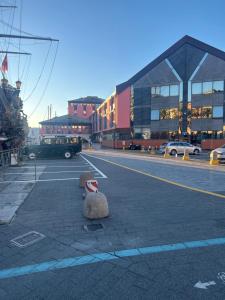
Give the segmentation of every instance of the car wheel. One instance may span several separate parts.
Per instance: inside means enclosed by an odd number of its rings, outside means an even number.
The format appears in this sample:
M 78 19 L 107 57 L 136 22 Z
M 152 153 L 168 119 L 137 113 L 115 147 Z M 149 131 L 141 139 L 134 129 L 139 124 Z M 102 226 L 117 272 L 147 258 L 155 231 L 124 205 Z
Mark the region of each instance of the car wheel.
M 177 151 L 174 149 L 173 150 L 172 149 L 170 153 L 172 156 L 176 156 L 177 155 Z
M 193 151 L 194 155 L 198 155 L 200 153 L 199 149 L 196 149 Z
M 35 158 L 36 156 L 34 152 L 32 152 L 28 154 L 29 159 L 31 160 Z
M 67 159 L 70 159 L 72 156 L 71 152 L 67 151 L 64 153 L 64 157 Z

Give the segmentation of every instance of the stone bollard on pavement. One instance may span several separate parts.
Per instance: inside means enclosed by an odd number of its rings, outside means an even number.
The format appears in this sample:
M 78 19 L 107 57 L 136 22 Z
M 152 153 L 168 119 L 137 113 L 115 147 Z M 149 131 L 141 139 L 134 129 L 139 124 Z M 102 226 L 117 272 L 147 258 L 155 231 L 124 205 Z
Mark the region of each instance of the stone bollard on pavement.
M 85 187 L 85 183 L 86 181 L 94 179 L 94 177 L 92 173 L 88 171 L 83 173 L 80 175 L 80 187 Z
M 106 197 L 103 193 L 99 192 L 91 192 L 87 194 L 85 199 L 84 202 L 83 213 L 86 218 L 91 219 L 99 219 L 104 218 L 109 216 L 109 211 L 108 202 Z

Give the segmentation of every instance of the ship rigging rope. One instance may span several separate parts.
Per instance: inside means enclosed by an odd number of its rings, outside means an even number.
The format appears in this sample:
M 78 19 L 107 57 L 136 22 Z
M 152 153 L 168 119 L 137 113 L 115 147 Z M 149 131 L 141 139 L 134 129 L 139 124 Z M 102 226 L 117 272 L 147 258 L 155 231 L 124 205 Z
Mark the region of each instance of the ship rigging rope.
M 54 56 L 51 67 L 48 78 L 43 91 L 41 96 L 37 104 L 34 109 L 29 116 L 29 118 L 33 115 L 41 103 L 44 97 L 48 87 L 53 71 L 57 55 L 58 51 L 59 42 L 57 42 L 56 48 Z
M 45 69 L 46 65 L 50 52 L 50 50 L 52 45 L 52 41 L 50 41 L 47 53 L 45 57 L 43 65 L 40 73 L 37 80 L 35 85 L 30 93 L 23 101 L 24 102 L 25 102 L 32 96 L 36 89 L 40 81 Z
M 21 36 L 22 22 L 22 18 L 23 4 L 23 0 L 20 0 L 20 5 L 21 3 L 20 10 L 20 15 L 19 22 L 20 28 L 19 26 L 20 31 L 19 46 L 19 53 L 21 50 Z M 18 80 L 20 80 L 20 53 L 18 56 Z

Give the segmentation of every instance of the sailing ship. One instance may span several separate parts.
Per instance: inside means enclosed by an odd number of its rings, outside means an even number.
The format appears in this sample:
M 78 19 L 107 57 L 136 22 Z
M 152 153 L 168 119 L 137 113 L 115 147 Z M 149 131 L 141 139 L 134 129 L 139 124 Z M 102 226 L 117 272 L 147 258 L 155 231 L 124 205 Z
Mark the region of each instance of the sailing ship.
M 0 87 L 0 151 L 5 150 L 19 148 L 23 146 L 25 142 L 28 131 L 28 123 L 27 116 L 23 110 L 23 102 L 20 96 L 21 86 L 22 82 L 18 79 L 15 84 L 15 86 L 7 80 L 8 64 L 8 60 L 11 54 L 16 55 L 31 55 L 31 53 L 24 52 L 18 51 L 12 51 L 0 49 L 0 54 L 5 56 L 0 65 L 2 77 Z M 13 34 L 8 34 L 0 33 L 0 39 L 8 39 L 12 40 L 17 39 L 24 40 L 24 39 L 45 41 L 58 42 L 58 40 L 47 37 L 42 37 L 31 35 L 22 35 L 20 30 L 19 35 Z M 0 9 L 14 9 L 18 7 L 12 6 L 0 5 Z

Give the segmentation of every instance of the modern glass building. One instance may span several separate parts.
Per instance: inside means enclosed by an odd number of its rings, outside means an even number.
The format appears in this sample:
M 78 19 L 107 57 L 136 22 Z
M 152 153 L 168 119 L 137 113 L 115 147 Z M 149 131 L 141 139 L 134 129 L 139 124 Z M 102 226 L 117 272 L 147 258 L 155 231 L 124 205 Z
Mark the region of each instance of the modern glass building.
M 225 52 L 222 51 L 189 36 L 185 36 L 173 45 L 143 69 L 127 81 L 117 86 L 116 89 L 115 97 L 129 90 L 129 106 L 126 110 L 130 117 L 130 130 L 128 139 L 148 140 L 150 145 L 153 141 L 172 140 L 178 140 L 182 139 L 190 141 L 194 143 L 207 143 L 210 139 L 211 147 L 217 146 L 217 144 L 225 143 L 225 96 L 224 92 L 225 70 Z

